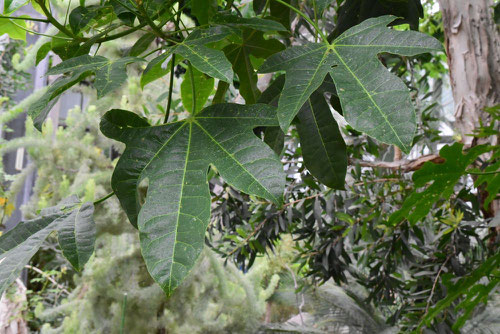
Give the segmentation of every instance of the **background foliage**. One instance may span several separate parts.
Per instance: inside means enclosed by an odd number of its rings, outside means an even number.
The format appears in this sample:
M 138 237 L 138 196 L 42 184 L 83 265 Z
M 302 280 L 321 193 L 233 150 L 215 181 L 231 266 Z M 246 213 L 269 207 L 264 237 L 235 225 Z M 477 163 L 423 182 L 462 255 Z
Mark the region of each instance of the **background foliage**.
M 53 37 L 44 37 L 21 57 L 23 62 L 60 57 L 64 62 L 50 67 L 49 75 L 61 74 L 48 89 L 16 106 L 5 99 L 2 117 L 13 117 L 27 109 L 34 121 L 28 120 L 25 137 L 2 143 L 2 154 L 25 146 L 33 163 L 16 176 L 3 175 L 5 217 L 27 174 L 36 169 L 37 178 L 29 204 L 22 210 L 28 220 L 75 193 L 82 202 L 95 202 L 96 251 L 81 274 L 67 266 L 56 238 L 51 234 L 29 264 L 45 274 L 30 270 L 28 305 L 24 316 L 32 328 L 44 332 L 142 332 L 253 332 L 262 331 L 329 332 L 343 330 L 356 333 L 428 331 L 440 333 L 464 331 L 495 332 L 499 259 L 496 229 L 499 217 L 492 217 L 488 206 L 498 195 L 498 147 L 478 146 L 464 151 L 457 138 L 442 131 L 452 125 L 441 102 L 447 90 L 445 57 L 443 53 L 412 56 L 401 43 L 365 54 L 339 49 L 331 60 L 329 45 L 350 28 L 363 22 L 389 22 L 394 19 L 368 19 L 388 14 L 399 16 L 396 27 L 381 35 L 387 41 L 397 41 L 399 36 L 413 36 L 404 43 L 423 43 L 421 52 L 439 48 L 435 41 L 408 32 L 412 28 L 443 41 L 440 13 L 432 10 L 433 2 L 405 1 L 202 1 L 140 2 L 121 1 L 52 4 L 52 13 L 44 3 L 32 2 L 60 32 Z M 103 136 L 99 130 L 100 117 L 109 109 L 131 110 L 134 114 L 106 114 L 109 124 L 101 123 L 101 128 L 132 147 L 142 137 L 152 141 L 145 148 L 167 143 L 158 137 L 181 123 L 190 126 L 205 116 L 204 106 L 227 101 L 247 104 L 246 110 L 264 110 L 250 106 L 259 101 L 277 108 L 277 118 L 267 122 L 262 114 L 253 132 L 273 149 L 285 168 L 286 184 L 282 204 L 264 192 L 272 186 L 256 190 L 235 181 L 239 176 L 212 156 L 213 167 L 204 166 L 200 183 L 207 181 L 211 199 L 206 247 L 198 240 L 195 254 L 183 247 L 176 248 L 194 263 L 198 252 L 205 248 L 191 275 L 178 271 L 186 280 L 168 300 L 147 272 L 136 233 L 115 199 L 97 200 L 114 190 L 133 225 L 143 204 L 164 181 L 152 173 L 123 197 L 111 176 L 116 165 L 136 170 L 133 160 L 155 161 L 135 150 L 128 162 L 122 145 Z M 352 119 L 356 112 L 399 98 L 406 107 L 408 123 L 390 119 L 389 124 L 398 124 L 395 137 L 366 128 L 365 122 L 375 117 Z M 71 87 L 91 98 L 84 110 L 74 109 L 57 129 L 45 118 L 60 94 Z M 365 63 L 375 67 L 379 73 L 359 80 L 366 86 L 382 83 L 380 102 L 367 92 L 358 92 L 328 69 L 333 64 L 338 71 L 349 69 L 344 60 L 352 61 L 361 74 Z M 9 42 L 1 60 L 9 80 L 2 80 L 2 96 L 10 97 L 22 84 L 19 60 L 14 57 L 19 42 Z M 260 147 L 238 160 L 259 180 L 271 174 L 247 159 L 269 151 L 247 128 L 247 138 L 232 141 L 234 152 L 252 140 Z M 499 107 L 489 109 L 494 121 L 477 129 L 476 136 L 498 136 Z M 25 20 L 0 19 L 17 29 L 9 37 L 24 39 Z M 122 129 L 148 126 L 148 136 L 138 135 L 131 140 Z M 286 62 L 289 53 L 317 50 L 298 63 Z M 212 126 L 214 139 L 224 127 L 235 137 L 239 123 Z M 10 15 L 25 2 L 5 2 L 5 15 Z M 159 206 L 171 192 L 160 186 L 161 195 L 155 194 Z M 156 226 L 143 227 L 139 216 L 139 231 L 156 234 Z M 307 93 L 303 101 L 294 99 L 294 90 Z M 397 132 L 407 135 L 404 143 L 396 142 Z M 184 145 L 178 142 L 164 162 Z M 392 117 L 391 107 L 383 106 L 386 116 Z M 222 111 L 218 116 L 228 116 L 233 111 Z M 188 163 L 189 146 L 182 161 Z M 154 280 L 161 281 L 150 265 Z M 226 260 L 223 267 L 215 253 Z M 402 55 L 378 53 L 385 50 Z

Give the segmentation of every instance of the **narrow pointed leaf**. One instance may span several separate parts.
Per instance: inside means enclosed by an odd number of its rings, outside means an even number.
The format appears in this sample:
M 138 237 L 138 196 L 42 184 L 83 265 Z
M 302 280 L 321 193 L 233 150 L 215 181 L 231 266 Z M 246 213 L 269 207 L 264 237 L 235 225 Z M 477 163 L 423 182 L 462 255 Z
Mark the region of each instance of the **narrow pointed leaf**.
M 347 165 L 347 157 L 346 146 L 341 134 L 337 123 L 333 117 L 329 106 L 322 93 L 314 92 L 301 109 L 297 116 L 299 121 L 297 125 L 305 165 L 310 172 L 322 183 L 331 188 L 338 189 L 344 189 L 345 180 Z
M 0 236 L 0 295 L 19 275 L 21 271 L 31 258 L 39 249 L 47 237 L 54 231 L 63 231 L 62 238 L 59 234 L 59 242 L 64 245 L 63 252 L 65 256 L 70 254 L 69 260 L 73 265 L 74 253 L 78 259 L 77 263 L 80 269 L 87 260 L 93 251 L 93 242 L 95 238 L 95 232 L 92 216 L 93 207 L 92 203 L 85 203 L 83 206 L 75 195 L 64 200 L 57 206 L 42 210 L 40 216 L 34 219 L 24 222 L 20 222 L 15 228 Z M 74 249 L 71 244 L 66 242 L 70 239 L 63 236 L 69 231 L 69 226 L 75 226 L 74 245 L 79 245 Z
M 324 42 L 292 47 L 270 57 L 260 68 L 260 72 L 286 71 L 286 80 L 284 89 L 279 101 L 278 116 L 282 129 L 286 130 L 294 117 L 308 98 L 320 85 L 329 71 L 336 86 L 345 117 L 352 127 L 386 143 L 397 145 L 405 152 L 409 151 L 416 127 L 415 115 L 408 89 L 400 79 L 386 70 L 376 57 L 378 53 L 387 52 L 409 56 L 442 49 L 440 42 L 428 35 L 411 31 L 398 31 L 387 28 L 388 24 L 395 20 L 394 16 L 384 16 L 376 18 L 369 19 L 343 33 L 331 44 Z
M 246 106 L 231 104 L 218 104 L 207 108 L 187 120 L 160 126 L 147 126 L 145 121 L 131 112 L 120 110 L 110 110 L 103 118 L 101 129 L 105 135 L 126 143 L 126 148 L 116 167 L 112 179 L 112 186 L 130 220 L 139 228 L 142 252 L 149 272 L 168 295 L 186 278 L 203 248 L 205 234 L 210 218 L 210 197 L 207 179 L 208 166 L 214 165 L 227 182 L 243 192 L 265 198 L 276 203 L 281 203 L 285 180 L 280 161 L 271 149 L 254 135 L 252 129 L 258 126 L 272 126 L 277 124 L 274 109 L 265 105 Z M 137 191 L 138 184 L 145 179 L 150 181 L 144 205 L 140 206 Z
M 156 36 L 155 34 L 151 33 L 146 33 L 146 34 L 140 37 L 130 50 L 129 55 L 130 56 L 134 57 L 139 56 L 148 49 L 149 45 L 155 40 Z

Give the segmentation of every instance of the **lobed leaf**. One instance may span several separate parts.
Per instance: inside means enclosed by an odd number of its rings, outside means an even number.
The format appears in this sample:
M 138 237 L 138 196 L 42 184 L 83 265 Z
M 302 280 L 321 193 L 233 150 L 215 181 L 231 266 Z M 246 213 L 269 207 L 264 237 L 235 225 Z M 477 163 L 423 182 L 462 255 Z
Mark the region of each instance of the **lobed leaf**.
M 207 174 L 210 165 L 214 165 L 222 177 L 232 186 L 246 193 L 265 198 L 276 203 L 281 203 L 285 180 L 280 161 L 271 149 L 254 135 L 252 129 L 258 126 L 274 126 L 278 124 L 272 107 L 258 104 L 249 106 L 231 104 L 216 104 L 185 120 L 159 126 L 149 126 L 145 120 L 130 112 L 121 110 L 112 110 L 106 113 L 101 123 L 101 130 L 106 136 L 126 143 L 126 148 L 118 162 L 112 178 L 112 186 L 132 224 L 139 229 L 142 252 L 149 272 L 168 295 L 186 278 L 203 249 L 205 232 L 210 220 L 210 195 L 208 187 Z M 147 179 L 149 184 L 145 202 L 141 208 L 138 195 L 138 184 Z
M 286 82 L 278 105 L 278 116 L 282 129 L 286 130 L 297 113 L 310 96 L 321 84 L 328 73 L 332 76 L 346 119 L 352 127 L 386 143 L 397 145 L 405 152 L 409 152 L 416 127 L 415 113 L 411 101 L 408 89 L 400 79 L 386 70 L 377 58 L 378 53 L 387 52 L 408 56 L 442 49 L 440 42 L 428 35 L 411 31 L 398 31 L 387 28 L 388 24 L 395 20 L 394 16 L 384 16 L 370 19 L 346 31 L 331 43 L 310 43 L 305 45 L 292 47 L 270 57 L 258 70 L 263 73 L 274 72 L 282 70 L 286 72 Z

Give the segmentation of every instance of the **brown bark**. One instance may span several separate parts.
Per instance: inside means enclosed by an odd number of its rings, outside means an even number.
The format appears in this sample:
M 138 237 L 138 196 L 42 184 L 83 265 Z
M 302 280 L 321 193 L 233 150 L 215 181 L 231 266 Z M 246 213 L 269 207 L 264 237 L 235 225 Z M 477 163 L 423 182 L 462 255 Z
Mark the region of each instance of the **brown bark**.
M 437 154 L 432 154 L 428 155 L 422 156 L 414 160 L 405 160 L 407 159 L 392 161 L 394 162 L 384 161 L 367 161 L 356 159 L 349 159 L 350 164 L 354 165 L 358 165 L 362 167 L 367 167 L 384 168 L 394 170 L 399 170 L 403 172 L 410 172 L 415 171 L 421 168 L 423 164 L 429 161 L 439 164 L 444 162 L 444 159 Z
M 471 134 L 473 130 L 479 126 L 479 118 L 486 124 L 491 120 L 483 108 L 494 106 L 500 103 L 500 35 L 497 27 L 493 20 L 493 0 L 439 0 L 443 21 L 451 84 L 455 103 L 455 127 L 461 135 L 463 143 L 468 147 L 476 144 L 473 137 L 465 135 Z M 498 143 L 498 138 L 491 138 L 490 143 L 494 145 Z

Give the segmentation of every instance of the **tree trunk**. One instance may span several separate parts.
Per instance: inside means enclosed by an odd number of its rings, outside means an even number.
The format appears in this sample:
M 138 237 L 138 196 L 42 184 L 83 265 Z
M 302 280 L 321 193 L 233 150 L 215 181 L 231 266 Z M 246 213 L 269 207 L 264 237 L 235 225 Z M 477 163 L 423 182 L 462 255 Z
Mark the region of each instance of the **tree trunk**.
M 468 147 L 477 144 L 472 136 L 466 136 L 479 126 L 479 118 L 487 125 L 490 120 L 489 115 L 484 111 L 484 107 L 489 107 L 500 104 L 500 36 L 499 31 L 493 19 L 493 0 L 439 0 L 443 21 L 451 84 L 455 103 L 456 130 L 461 134 L 463 143 Z M 495 146 L 498 142 L 498 138 L 493 138 L 489 142 Z
M 455 104 L 455 128 L 461 135 L 465 147 L 470 147 L 478 144 L 487 143 L 498 146 L 498 135 L 485 138 L 476 138 L 469 136 L 479 125 L 479 119 L 487 126 L 492 120 L 489 114 L 484 111 L 484 107 L 490 107 L 500 104 L 500 32 L 494 21 L 493 10 L 493 0 L 439 0 L 443 21 L 451 85 Z M 500 213 L 500 200 L 494 200 L 484 212 L 486 217 L 494 217 Z M 480 190 L 480 197 L 484 199 L 487 194 Z M 500 231 L 497 227 L 497 236 Z

